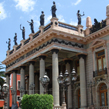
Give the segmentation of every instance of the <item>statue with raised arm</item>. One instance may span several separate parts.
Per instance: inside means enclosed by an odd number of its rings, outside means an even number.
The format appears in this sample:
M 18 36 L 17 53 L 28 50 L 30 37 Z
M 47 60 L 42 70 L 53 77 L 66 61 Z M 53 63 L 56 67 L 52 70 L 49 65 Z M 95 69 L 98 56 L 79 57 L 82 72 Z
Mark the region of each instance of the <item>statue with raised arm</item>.
M 15 45 L 17 45 L 17 33 L 15 33 L 14 40 Z
M 44 26 L 44 15 L 45 17 L 43 10 L 42 13 L 40 17 L 40 26 Z
M 56 17 L 56 9 L 57 11 L 55 3 L 53 0 L 53 6 L 51 8 L 52 14 L 52 18 L 55 17 Z
M 27 21 L 30 25 L 31 31 L 33 34 L 34 32 L 34 23 L 32 19 L 31 18 L 31 22 Z
M 82 15 L 78 12 L 80 12 L 80 10 L 78 10 L 77 15 L 78 21 L 78 25 L 81 25 L 81 16 L 83 16 L 85 15 L 83 11 L 83 15 Z
M 8 41 L 5 42 L 8 44 L 8 50 L 10 50 L 11 43 L 11 39 L 9 38 L 7 39 L 10 41 L 6 42 Z
M 25 39 L 25 29 L 24 25 L 22 29 L 21 27 L 21 23 L 20 26 L 20 30 L 22 30 L 22 37 L 24 41 Z

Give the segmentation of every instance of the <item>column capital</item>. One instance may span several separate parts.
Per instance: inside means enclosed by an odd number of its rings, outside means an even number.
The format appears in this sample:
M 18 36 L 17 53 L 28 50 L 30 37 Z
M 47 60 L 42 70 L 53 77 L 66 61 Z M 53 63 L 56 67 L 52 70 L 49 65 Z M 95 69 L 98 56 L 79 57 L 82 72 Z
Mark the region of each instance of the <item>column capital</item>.
M 35 63 L 35 61 L 29 61 L 29 66 L 30 64 L 34 65 Z
M 86 55 L 84 54 L 80 54 L 78 55 L 79 59 L 81 58 L 85 59 L 86 57 Z
M 40 57 L 39 55 L 39 60 L 43 59 L 44 61 L 46 57 L 45 55 L 41 55 Z
M 17 73 L 18 70 L 13 70 L 11 71 Z
M 65 64 L 69 63 L 70 65 L 71 61 L 72 60 L 67 59 L 69 60 L 64 60 Z
M 59 49 L 53 49 L 51 50 L 53 55 L 54 51 L 56 54 L 59 52 Z
M 23 68 L 24 70 L 26 66 L 20 66 L 20 70 L 21 69 Z
M 10 74 L 8 73 L 4 75 L 6 75 L 6 76 L 10 77 Z

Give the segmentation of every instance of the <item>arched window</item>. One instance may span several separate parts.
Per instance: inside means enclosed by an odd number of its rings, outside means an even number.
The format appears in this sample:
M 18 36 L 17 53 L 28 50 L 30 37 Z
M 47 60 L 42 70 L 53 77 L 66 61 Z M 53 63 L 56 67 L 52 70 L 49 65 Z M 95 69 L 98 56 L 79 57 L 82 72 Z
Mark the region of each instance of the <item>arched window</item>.
M 108 105 L 107 92 L 107 88 L 106 84 L 102 83 L 103 84 L 100 84 L 99 88 L 100 100 L 100 106 L 107 106 Z

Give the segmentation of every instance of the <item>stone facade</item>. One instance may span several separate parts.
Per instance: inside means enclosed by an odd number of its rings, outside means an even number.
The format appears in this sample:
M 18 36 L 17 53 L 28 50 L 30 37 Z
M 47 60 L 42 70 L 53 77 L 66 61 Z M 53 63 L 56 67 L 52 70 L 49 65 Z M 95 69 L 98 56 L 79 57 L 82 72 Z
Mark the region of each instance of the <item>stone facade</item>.
M 68 70 L 69 75 L 74 67 L 77 73 L 77 79 L 72 86 L 70 85 L 66 91 L 66 95 L 65 100 L 69 109 L 73 108 L 75 109 L 79 108 L 83 109 L 90 108 L 94 107 L 98 109 L 102 108 L 107 109 L 109 108 L 109 52 L 109 16 L 108 14 L 109 10 L 109 6 L 107 6 L 107 18 L 102 23 L 106 22 L 105 26 L 99 23 L 104 26 L 97 28 L 96 25 L 92 25 L 90 17 L 87 17 L 86 24 L 87 28 L 84 31 L 82 25 L 74 26 L 60 22 L 59 22 L 57 18 L 52 18 L 50 23 L 46 26 L 40 27 L 38 32 L 34 33 L 35 34 L 30 34 L 28 39 L 21 41 L 21 44 L 13 47 L 14 49 L 10 51 L 7 51 L 7 57 L 2 63 L 6 65 L 6 74 L 13 74 L 14 78 L 13 82 L 16 81 L 16 77 L 16 73 L 21 73 L 21 86 L 25 91 L 21 95 L 22 97 L 25 93 L 29 94 L 40 93 L 40 94 L 44 93 L 44 89 L 42 85 L 39 81 L 39 77 L 42 77 L 46 72 L 50 79 L 50 82 L 47 88 L 47 93 L 52 94 L 54 99 L 54 108 L 58 107 L 63 106 L 62 109 L 66 107 L 66 104 L 62 104 L 62 96 L 61 92 L 62 90 L 59 85 L 57 79 L 60 72 L 65 73 L 66 70 Z M 16 94 L 13 95 L 13 104 L 17 103 L 16 102 Z M 16 82 L 13 86 L 14 91 L 16 88 Z M 67 96 L 67 90 L 68 92 L 68 99 Z M 90 81 L 93 83 L 92 85 Z

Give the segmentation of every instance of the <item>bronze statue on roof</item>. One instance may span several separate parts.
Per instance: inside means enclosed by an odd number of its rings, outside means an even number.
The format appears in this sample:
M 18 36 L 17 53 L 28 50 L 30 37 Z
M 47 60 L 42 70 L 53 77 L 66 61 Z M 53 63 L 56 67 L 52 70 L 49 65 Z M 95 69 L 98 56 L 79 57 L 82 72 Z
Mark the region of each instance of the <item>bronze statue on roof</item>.
M 83 11 L 83 15 L 80 14 L 80 10 L 78 10 L 77 15 L 78 21 L 78 25 L 81 25 L 81 17 L 85 15 Z
M 7 39 L 10 41 L 6 42 L 8 41 L 5 42 L 8 44 L 8 50 L 10 50 L 11 43 L 11 39 L 9 38 Z
M 20 26 L 20 30 L 22 30 L 22 37 L 24 41 L 25 39 L 25 29 L 24 25 L 22 29 L 21 27 L 21 23 Z
M 34 32 L 34 23 L 32 19 L 31 18 L 31 22 L 27 21 L 30 25 L 31 31 L 33 34 Z
M 51 8 L 52 14 L 52 18 L 55 17 L 56 17 L 56 9 L 57 11 L 56 7 L 55 2 L 53 2 L 53 6 Z
M 45 17 L 43 10 L 42 13 L 40 17 L 40 26 L 44 26 L 44 15 Z

